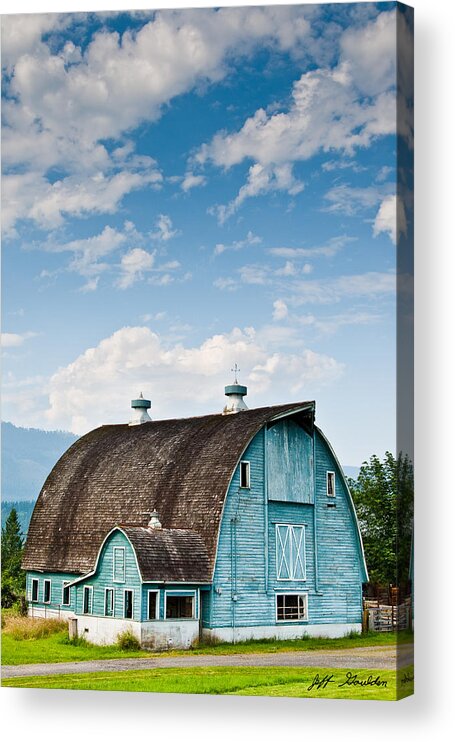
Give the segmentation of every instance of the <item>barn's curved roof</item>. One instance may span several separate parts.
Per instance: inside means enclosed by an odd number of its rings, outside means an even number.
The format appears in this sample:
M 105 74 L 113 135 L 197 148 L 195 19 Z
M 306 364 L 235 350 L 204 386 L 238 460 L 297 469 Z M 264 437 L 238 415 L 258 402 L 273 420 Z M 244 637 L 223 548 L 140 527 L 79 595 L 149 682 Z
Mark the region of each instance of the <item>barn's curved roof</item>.
M 56 464 L 43 486 L 35 507 L 29 528 L 22 566 L 27 570 L 60 571 L 81 574 L 88 572 L 94 567 L 99 549 L 107 533 L 118 524 L 127 523 L 145 527 L 153 510 L 157 509 L 163 528 L 193 530 L 205 541 L 211 571 L 214 566 L 218 534 L 225 498 L 232 475 L 245 448 L 265 423 L 279 417 L 314 410 L 314 401 L 247 410 L 233 415 L 214 415 L 191 418 L 155 421 L 136 426 L 120 425 L 103 426 L 87 434 L 74 443 Z

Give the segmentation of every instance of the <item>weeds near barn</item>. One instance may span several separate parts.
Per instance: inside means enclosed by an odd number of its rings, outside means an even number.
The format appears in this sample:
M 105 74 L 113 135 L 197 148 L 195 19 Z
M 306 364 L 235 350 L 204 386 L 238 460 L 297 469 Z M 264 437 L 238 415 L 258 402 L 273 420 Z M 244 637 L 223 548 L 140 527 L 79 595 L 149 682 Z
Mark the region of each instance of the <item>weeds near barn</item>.
M 67 621 L 48 618 L 33 618 L 25 616 L 21 616 L 13 613 L 2 615 L 2 632 L 17 641 L 22 640 L 33 640 L 46 638 L 63 631 L 67 631 Z

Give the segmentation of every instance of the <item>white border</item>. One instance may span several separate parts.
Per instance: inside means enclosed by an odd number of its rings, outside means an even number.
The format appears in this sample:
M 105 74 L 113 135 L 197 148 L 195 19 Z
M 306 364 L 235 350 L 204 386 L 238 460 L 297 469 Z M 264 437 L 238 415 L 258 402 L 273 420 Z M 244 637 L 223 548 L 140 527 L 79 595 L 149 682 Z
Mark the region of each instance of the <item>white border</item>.
M 112 582 L 118 584 L 124 584 L 126 581 L 126 555 L 124 546 L 113 546 L 112 567 Z M 123 551 L 123 579 L 115 579 L 115 551 Z
M 335 498 L 336 496 L 336 476 L 334 471 L 328 470 L 326 472 L 326 493 L 327 497 L 331 497 Z M 329 478 L 331 474 L 333 477 L 333 494 L 329 494 Z
M 62 582 L 62 586 L 61 603 L 62 607 L 70 607 L 71 605 L 71 590 L 70 581 L 64 581 Z M 69 588 L 68 589 L 69 602 L 67 603 L 64 602 L 64 592 L 65 588 Z
M 241 489 L 251 489 L 251 461 L 243 459 L 239 463 L 239 485 Z M 246 464 L 247 481 L 247 485 L 241 485 L 242 477 L 242 464 Z
M 115 618 L 115 588 L 111 586 L 107 586 L 104 590 L 104 610 L 103 617 L 108 618 Z M 112 591 L 112 614 L 110 615 L 106 613 L 106 603 L 107 593 L 108 591 Z
M 43 580 L 43 604 L 44 604 L 48 605 L 52 603 L 52 580 L 48 578 L 47 578 Z M 49 583 L 49 600 L 45 600 L 46 592 L 46 583 Z
M 160 616 L 160 590 L 156 589 L 147 589 L 146 610 L 147 610 L 146 617 L 146 621 L 154 621 L 159 620 Z M 154 619 L 149 617 L 149 593 L 156 593 L 155 615 Z
M 184 621 L 199 620 L 199 600 L 196 600 L 196 594 L 199 590 L 180 590 L 164 590 L 164 612 L 163 621 Z M 176 594 L 179 596 L 191 597 L 192 596 L 194 600 L 193 607 L 193 616 L 185 618 L 166 618 L 167 608 L 167 594 L 171 595 Z
M 124 588 L 123 591 L 123 605 L 122 614 L 124 615 L 121 617 L 125 620 L 134 620 L 134 604 L 135 592 L 134 588 Z M 131 617 L 126 617 L 125 612 L 126 614 L 126 593 L 129 592 L 132 594 L 131 607 L 132 613 Z
M 39 578 L 33 577 L 32 579 L 31 577 L 30 590 L 30 602 L 35 603 L 41 602 L 39 600 L 39 582 L 40 584 Z M 34 583 L 36 582 L 38 586 L 37 589 L 37 595 L 36 599 L 33 599 L 33 583 Z
M 84 585 L 82 592 L 82 597 L 81 616 L 88 616 L 93 615 L 94 601 L 94 591 L 92 585 Z M 91 591 L 91 598 L 89 599 L 90 611 L 86 612 L 84 611 L 85 603 L 85 589 Z
M 306 528 L 305 524 L 275 523 L 275 534 L 276 580 L 280 582 L 306 582 L 307 573 L 306 562 Z M 278 550 L 278 530 L 280 527 L 284 527 L 288 529 L 289 534 L 296 528 L 302 528 L 303 530 L 302 540 L 303 556 L 303 568 L 304 576 L 301 578 L 297 578 L 293 575 L 288 578 L 279 577 Z M 291 538 L 290 545 L 291 563 L 292 561 L 293 547 L 293 543 Z M 281 542 L 282 544 L 281 537 L 279 537 Z M 292 563 L 290 566 L 294 566 Z

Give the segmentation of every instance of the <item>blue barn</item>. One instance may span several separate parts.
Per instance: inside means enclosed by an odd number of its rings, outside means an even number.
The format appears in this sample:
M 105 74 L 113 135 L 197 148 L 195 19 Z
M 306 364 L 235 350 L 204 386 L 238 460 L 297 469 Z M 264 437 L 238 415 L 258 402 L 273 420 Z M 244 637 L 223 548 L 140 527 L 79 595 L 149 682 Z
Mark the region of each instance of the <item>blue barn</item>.
M 253 638 L 294 638 L 308 635 L 336 637 L 362 628 L 362 583 L 368 579 L 355 509 L 340 465 L 323 432 L 315 425 L 315 403 L 311 401 L 248 410 L 243 399 L 248 389 L 236 382 L 224 389 L 229 400 L 222 414 L 181 419 L 152 421 L 148 414 L 149 402 L 141 397 L 132 402 L 135 417 L 130 424 L 102 426 L 79 439 L 60 459 L 47 479 L 38 498 L 30 524 L 23 563 L 27 573 L 27 595 L 30 615 L 70 618 L 73 631 L 95 643 L 113 643 L 124 630 L 132 630 L 144 647 L 186 647 L 203 638 L 233 642 Z

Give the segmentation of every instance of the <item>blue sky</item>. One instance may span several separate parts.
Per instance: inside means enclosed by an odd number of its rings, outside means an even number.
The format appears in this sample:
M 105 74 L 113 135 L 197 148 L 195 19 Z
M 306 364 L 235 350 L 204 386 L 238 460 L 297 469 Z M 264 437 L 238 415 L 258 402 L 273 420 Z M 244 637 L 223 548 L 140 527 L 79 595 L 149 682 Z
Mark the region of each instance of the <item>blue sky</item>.
M 249 407 L 315 398 L 318 424 L 326 431 L 343 463 L 353 465 L 395 446 L 395 272 L 397 239 L 411 236 L 405 206 L 396 194 L 395 3 L 362 3 L 349 5 L 278 6 L 103 14 L 8 16 L 2 18 L 3 120 L 3 418 L 19 425 L 84 432 L 101 424 L 129 420 L 129 400 L 141 391 L 152 400 L 152 418 L 175 417 L 221 411 L 234 362 L 240 366 L 240 381 L 248 386 Z M 411 142 L 404 115 L 402 137 Z

